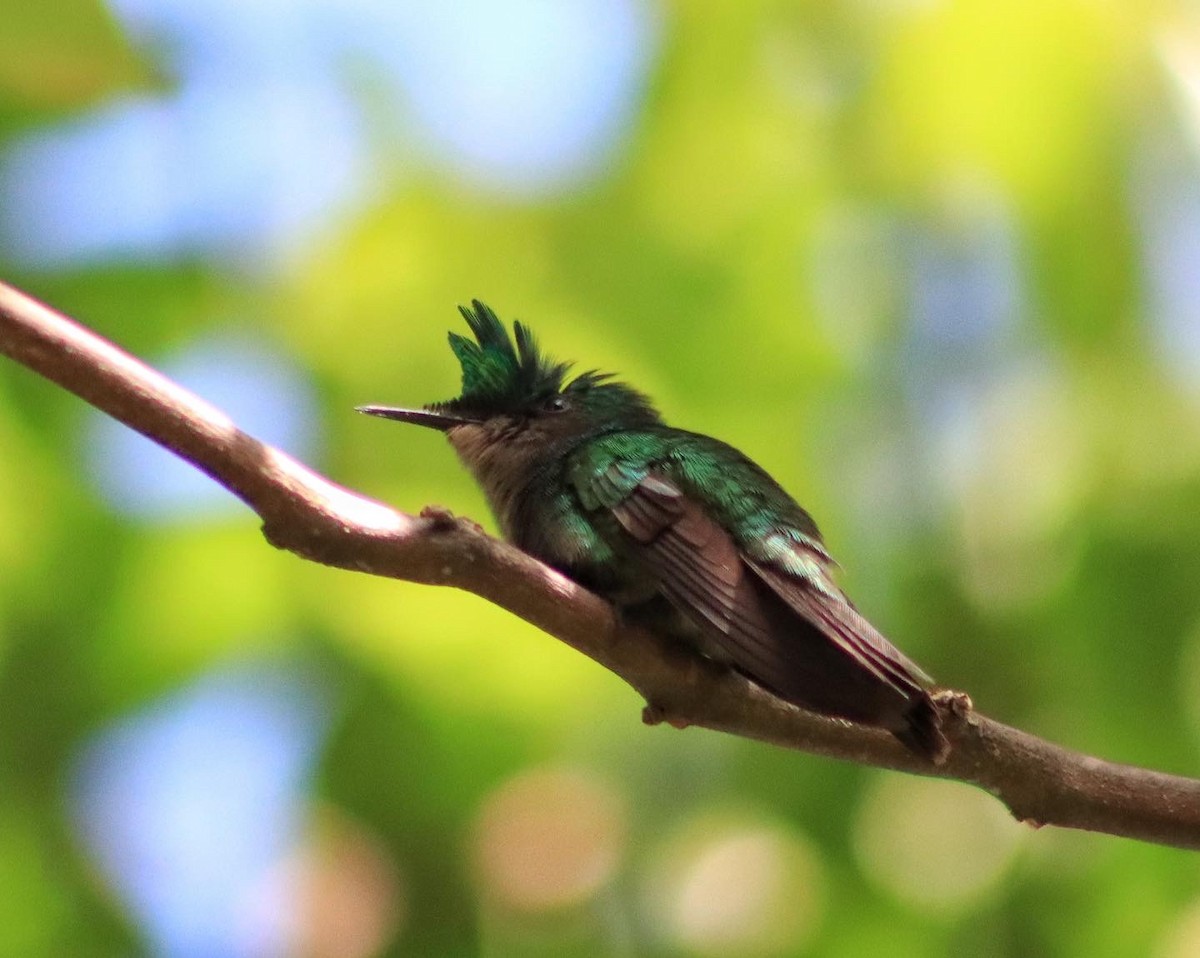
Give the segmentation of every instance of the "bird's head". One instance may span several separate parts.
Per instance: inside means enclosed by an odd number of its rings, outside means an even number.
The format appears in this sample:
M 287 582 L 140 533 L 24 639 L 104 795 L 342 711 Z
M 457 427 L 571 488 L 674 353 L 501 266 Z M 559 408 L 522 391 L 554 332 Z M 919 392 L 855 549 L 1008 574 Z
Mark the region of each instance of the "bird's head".
M 370 405 L 358 408 L 364 413 L 445 431 L 458 449 L 483 443 L 516 442 L 523 446 L 556 446 L 563 440 L 616 427 L 630 428 L 662 421 L 646 396 L 594 369 L 569 378 L 570 364 L 552 360 L 541 353 L 528 326 L 514 321 L 512 337 L 492 309 L 475 299 L 470 307 L 459 307 L 475 339 L 449 332 L 450 345 L 462 367 L 462 392 L 457 398 L 414 409 Z

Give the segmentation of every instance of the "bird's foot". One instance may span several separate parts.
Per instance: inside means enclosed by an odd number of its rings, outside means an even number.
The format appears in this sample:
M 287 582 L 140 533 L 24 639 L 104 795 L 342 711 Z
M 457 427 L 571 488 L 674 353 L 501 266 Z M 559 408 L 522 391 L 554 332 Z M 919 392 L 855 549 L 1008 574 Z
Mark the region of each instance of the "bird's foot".
M 949 738 L 953 738 L 952 730 L 956 730 L 960 733 L 977 725 L 972 699 L 967 693 L 952 689 L 938 689 L 931 692 L 931 698 L 945 732 L 950 733 Z M 935 764 L 941 764 L 944 759 L 944 755 L 941 760 L 935 757 Z
M 444 506 L 433 504 L 424 506 L 420 513 L 420 518 L 430 521 L 436 531 L 450 531 L 460 526 L 464 526 L 481 535 L 485 534 L 482 526 L 473 520 L 465 517 L 457 517 L 451 510 Z
M 660 724 L 664 722 L 679 730 L 686 729 L 690 724 L 686 719 L 672 715 L 662 707 L 648 702 L 641 713 L 644 724 L 651 726 Z
M 433 504 L 423 506 L 419 517 L 430 522 L 437 528 L 445 529 L 455 526 L 458 520 L 451 510 L 444 506 Z
M 948 713 L 958 719 L 965 720 L 974 710 L 973 701 L 967 693 L 958 690 L 948 689 L 939 689 L 933 692 L 931 698 L 939 710 Z

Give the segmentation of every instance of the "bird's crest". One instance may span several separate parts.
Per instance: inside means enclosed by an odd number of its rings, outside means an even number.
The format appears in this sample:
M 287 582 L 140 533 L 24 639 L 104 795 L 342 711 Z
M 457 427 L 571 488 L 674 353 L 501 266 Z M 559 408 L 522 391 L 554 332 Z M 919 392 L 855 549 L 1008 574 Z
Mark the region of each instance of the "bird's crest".
M 511 336 L 493 310 L 477 299 L 468 307 L 460 306 L 459 311 L 468 323 L 475 341 L 450 331 L 449 342 L 462 367 L 462 392 L 459 397 L 427 408 L 459 412 L 519 412 L 560 393 L 582 397 L 587 396 L 592 409 L 623 413 L 631 421 L 658 421 L 659 417 L 647 397 L 622 383 L 613 381 L 611 374 L 590 370 L 567 379 L 572 364 L 551 359 L 541 352 L 530 329 L 520 322 L 514 322 Z
M 510 408 L 561 391 L 570 364 L 549 360 L 541 353 L 529 328 L 519 322 L 514 322 L 512 339 L 493 310 L 478 300 L 473 300 L 470 307 L 460 306 L 459 310 L 469 325 L 475 341 L 453 332 L 449 332 L 449 342 L 462 367 L 462 393 L 454 404 L 494 408 Z

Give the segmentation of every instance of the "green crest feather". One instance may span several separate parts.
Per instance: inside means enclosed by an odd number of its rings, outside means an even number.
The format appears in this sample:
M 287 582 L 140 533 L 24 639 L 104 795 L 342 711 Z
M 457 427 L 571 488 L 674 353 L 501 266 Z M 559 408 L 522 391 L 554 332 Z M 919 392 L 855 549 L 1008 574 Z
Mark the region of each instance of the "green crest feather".
M 450 345 L 462 368 L 462 393 L 457 399 L 430 407 L 444 410 L 500 412 L 519 412 L 561 392 L 590 395 L 594 402 L 626 410 L 654 420 L 658 418 L 646 397 L 622 384 L 610 381 L 612 376 L 592 370 L 566 380 L 572 364 L 552 360 L 541 352 L 530 329 L 520 322 L 514 322 L 511 336 L 493 310 L 479 300 L 473 300 L 471 307 L 458 307 L 475 339 L 449 332 Z
M 529 328 L 519 322 L 514 322 L 512 339 L 493 310 L 478 300 L 473 300 L 470 307 L 459 307 L 476 341 L 452 332 L 448 334 L 450 345 L 462 368 L 462 394 L 454 403 L 463 406 L 484 406 L 492 408 L 512 408 L 561 391 L 570 364 L 553 362 L 542 355 Z

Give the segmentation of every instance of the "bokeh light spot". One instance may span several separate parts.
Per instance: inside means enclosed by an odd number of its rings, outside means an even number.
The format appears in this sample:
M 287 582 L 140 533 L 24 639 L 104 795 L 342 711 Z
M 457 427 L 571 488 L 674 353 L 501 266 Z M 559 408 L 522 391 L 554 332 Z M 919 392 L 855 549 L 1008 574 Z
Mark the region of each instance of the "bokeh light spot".
M 995 888 L 1011 864 L 1023 836 L 1023 827 L 1012 819 L 998 801 L 978 790 L 961 784 L 890 775 L 880 777 L 860 808 L 854 836 L 856 853 L 864 870 L 879 886 L 915 908 L 940 913 L 957 913 L 973 906 Z
M 576 904 L 592 896 L 614 876 L 624 854 L 627 827 L 624 803 L 610 786 L 593 775 L 581 771 L 561 769 L 537 769 L 523 773 L 503 785 L 485 800 L 478 819 L 473 850 L 478 878 L 486 894 L 517 910 L 536 911 Z
M 89 745 L 77 766 L 73 801 L 76 824 L 93 859 L 146 934 L 153 954 L 243 956 L 279 954 L 290 923 L 291 889 L 268 878 L 297 842 L 311 765 L 327 722 L 327 703 L 321 689 L 298 671 L 259 665 L 230 668 L 210 676 L 101 732 Z
M 936 443 L 937 475 L 954 508 L 964 556 L 963 578 L 973 597 L 983 605 L 1001 606 L 1037 600 L 1058 586 L 1070 568 L 1069 555 L 1054 547 L 1088 480 L 1086 465 L 1087 444 L 1078 426 L 1082 414 L 1061 372 L 1043 361 L 1012 365 L 948 413 Z
M 400 45 L 382 61 L 397 73 L 432 148 L 465 179 L 501 191 L 532 193 L 561 187 L 600 167 L 635 114 L 645 77 L 654 26 L 648 6 L 635 0 L 577 0 L 569 4 L 548 0 L 429 0 L 397 6 L 398 29 L 390 39 Z
M 1200 954 L 1200 900 L 1197 900 L 1184 909 L 1174 922 L 1167 925 L 1165 932 L 1153 953 L 1154 958 L 1194 958 Z
M 408 911 L 403 882 L 382 838 L 359 822 L 331 807 L 319 808 L 310 837 L 285 868 L 285 883 L 296 890 L 297 902 L 291 954 L 305 958 L 367 958 L 382 953 L 399 932 Z
M 1180 143 L 1177 137 L 1163 136 L 1143 144 L 1141 162 L 1134 167 L 1133 190 L 1141 236 L 1146 319 L 1162 366 L 1194 397 L 1200 397 L 1200 167 L 1193 144 Z M 1193 49 L 1192 80 L 1200 76 L 1200 64 L 1195 61 Z M 1190 101 L 1193 110 L 1197 109 L 1193 88 Z
M 795 954 L 811 937 L 819 926 L 824 904 L 823 871 L 818 853 L 802 838 L 780 826 L 742 817 L 702 816 L 687 823 L 679 835 L 669 841 L 662 861 L 651 871 L 646 893 L 663 935 L 687 953 L 716 956 L 732 955 L 762 956 Z
M 186 88 L 173 100 L 125 99 L 65 124 L 32 133 L 16 142 L 0 167 L 0 186 L 8 199 L 0 214 L 0 228 L 11 256 L 34 267 L 54 269 L 124 257 L 161 262 L 205 252 L 231 254 L 240 268 L 271 260 L 301 245 L 356 195 L 362 158 L 350 105 L 331 87 L 297 76 L 288 84 L 222 82 Z

